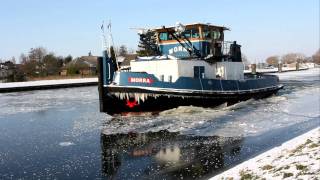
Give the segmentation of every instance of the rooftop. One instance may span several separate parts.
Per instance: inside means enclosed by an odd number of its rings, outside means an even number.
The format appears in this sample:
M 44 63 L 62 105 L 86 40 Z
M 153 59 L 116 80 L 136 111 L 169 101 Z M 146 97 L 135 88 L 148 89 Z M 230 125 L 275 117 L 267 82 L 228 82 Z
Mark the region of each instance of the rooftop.
M 205 26 L 213 28 L 217 28 L 225 30 L 230 30 L 230 28 L 226 28 L 228 27 L 214 25 L 210 23 L 205 23 L 195 22 L 197 23 L 183 24 L 183 25 L 187 27 L 188 26 Z M 161 27 L 151 28 L 151 30 L 159 30 L 163 29 L 162 25 Z M 177 26 L 166 26 L 166 28 L 174 28 Z

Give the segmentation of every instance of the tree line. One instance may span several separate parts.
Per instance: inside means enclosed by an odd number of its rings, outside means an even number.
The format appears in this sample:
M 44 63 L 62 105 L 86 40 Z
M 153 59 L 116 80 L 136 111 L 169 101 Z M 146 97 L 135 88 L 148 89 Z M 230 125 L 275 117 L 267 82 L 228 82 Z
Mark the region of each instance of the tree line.
M 89 67 L 89 65 L 84 63 L 77 63 L 80 58 L 74 58 L 70 55 L 65 57 L 56 55 L 52 52 L 48 52 L 47 48 L 41 47 L 31 48 L 28 53 L 21 53 L 19 58 L 20 62 L 18 65 L 14 56 L 10 59 L 0 59 L 0 63 L 4 64 L 5 63 L 9 68 L 12 73 L 13 74 L 6 78 L 8 82 L 21 81 L 25 81 L 25 80 L 34 78 L 60 75 L 60 74 L 63 69 L 66 70 L 68 75 L 75 75 L 80 74 L 80 70 Z M 112 48 L 111 56 L 115 60 L 116 56 L 125 56 L 130 51 L 124 44 L 118 47 Z M 91 55 L 91 53 L 88 54 Z
M 27 55 L 23 53 L 20 55 L 21 69 L 27 77 L 41 77 L 53 75 L 59 75 L 61 68 L 65 66 L 74 59 L 71 57 L 73 56 L 69 55 L 67 57 L 57 56 L 53 53 L 52 52 L 48 53 L 46 49 L 42 47 L 39 47 L 35 48 L 31 48 L 28 54 Z
M 310 57 L 308 57 L 301 53 L 289 53 L 282 56 L 275 55 L 273 56 L 268 57 L 265 61 L 267 64 L 272 65 L 276 67 L 281 63 L 284 64 L 299 63 L 303 63 L 312 62 L 318 64 L 320 64 L 320 49 L 319 49 Z
M 0 59 L 1 63 L 9 67 L 7 69 L 10 73 L 7 78 L 7 82 L 24 81 L 30 78 L 38 77 L 42 77 L 58 75 L 60 74 L 62 68 L 66 67 L 67 69 L 67 64 L 73 60 L 71 54 L 65 57 L 61 56 L 56 56 L 53 52 L 48 52 L 45 48 L 41 47 L 37 47 L 35 48 L 31 48 L 27 54 L 23 53 L 22 52 L 19 58 L 20 62 L 18 65 L 16 62 L 16 60 L 13 56 L 11 59 L 3 60 Z

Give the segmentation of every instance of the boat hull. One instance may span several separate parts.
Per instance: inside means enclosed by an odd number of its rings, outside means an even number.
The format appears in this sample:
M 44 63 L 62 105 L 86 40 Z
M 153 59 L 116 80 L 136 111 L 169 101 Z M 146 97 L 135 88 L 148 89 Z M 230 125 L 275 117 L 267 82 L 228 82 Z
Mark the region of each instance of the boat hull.
M 141 112 L 160 111 L 173 108 L 180 106 L 188 106 L 213 107 L 225 103 L 232 104 L 253 98 L 257 99 L 264 98 L 276 93 L 276 92 L 284 86 L 279 85 L 279 80 L 277 76 L 269 75 L 247 75 L 242 79 L 237 80 L 218 78 L 213 79 L 198 77 L 180 77 L 173 82 L 160 80 L 153 74 L 149 74 L 145 72 L 115 71 L 113 70 L 112 62 L 105 54 L 104 59 L 99 59 L 98 63 L 99 75 L 99 91 L 100 111 L 105 112 L 111 115 L 132 112 Z
M 244 91 L 179 91 L 171 89 L 153 89 L 142 87 L 126 87 L 110 85 L 104 87 L 104 91 L 103 98 L 99 100 L 103 108 L 102 111 L 107 113 L 111 115 L 124 113 L 131 112 L 145 112 L 160 111 L 175 108 L 179 106 L 189 106 L 210 107 L 214 107 L 227 102 L 228 105 L 236 103 L 240 101 L 244 101 L 252 98 L 256 99 L 263 98 L 270 96 L 274 94 L 284 86 L 278 85 L 274 86 L 260 89 Z

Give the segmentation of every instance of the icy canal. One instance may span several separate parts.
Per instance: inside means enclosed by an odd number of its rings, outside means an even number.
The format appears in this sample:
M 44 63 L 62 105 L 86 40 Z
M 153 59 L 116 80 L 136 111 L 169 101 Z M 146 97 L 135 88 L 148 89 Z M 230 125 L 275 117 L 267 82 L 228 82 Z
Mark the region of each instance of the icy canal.
M 208 109 L 193 107 L 181 107 L 163 112 L 156 115 L 146 114 L 142 116 L 112 117 L 98 112 L 98 98 L 97 87 L 91 87 L 36 91 L 0 94 L 0 179 L 150 179 L 206 179 L 249 158 L 278 145 L 285 141 L 316 127 L 320 124 L 319 101 L 320 87 L 319 68 L 306 71 L 282 73 L 280 78 L 285 87 L 277 96 L 257 101 L 251 100 L 228 107 L 222 106 L 212 109 Z

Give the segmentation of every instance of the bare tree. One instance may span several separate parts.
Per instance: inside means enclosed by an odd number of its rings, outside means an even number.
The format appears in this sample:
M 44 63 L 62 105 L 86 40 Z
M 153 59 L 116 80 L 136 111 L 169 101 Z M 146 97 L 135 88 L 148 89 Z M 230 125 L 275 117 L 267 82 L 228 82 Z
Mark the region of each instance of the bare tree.
M 247 57 L 243 52 L 241 56 L 243 64 L 247 66 L 251 64 Z
M 23 53 L 22 52 L 19 58 L 20 59 L 20 63 L 24 64 L 25 63 L 28 61 L 28 57 Z
M 312 57 L 312 61 L 317 64 L 320 64 L 320 50 L 319 48 L 317 52 L 315 52 L 315 53 Z
M 33 62 L 30 64 L 36 64 L 36 74 L 42 76 L 46 74 L 44 64 L 43 59 L 47 54 L 47 50 L 45 48 L 41 47 L 36 47 L 38 48 L 31 48 L 29 52 L 28 58 L 30 62 Z
M 35 60 L 31 60 L 26 56 L 23 54 L 21 54 L 20 56 L 21 66 L 22 64 L 21 69 L 25 75 L 26 74 L 28 76 L 33 76 L 37 75 L 37 62 Z
M 60 67 L 58 62 L 58 58 L 52 53 L 51 53 L 47 55 L 43 58 L 43 71 L 44 75 L 57 75 L 59 73 Z
M 70 62 L 72 61 L 73 57 L 70 55 L 69 55 L 63 59 L 63 64 L 66 65 Z
M 43 59 L 44 56 L 47 55 L 47 50 L 45 48 L 41 47 L 36 47 L 38 48 L 31 48 L 29 52 L 29 55 L 28 56 L 30 60 L 33 60 L 37 62 L 42 63 Z
M 271 56 L 266 59 L 266 63 L 275 67 L 277 67 L 280 61 L 280 60 L 279 56 Z
M 119 56 L 124 56 L 129 53 L 128 52 L 126 45 L 125 47 L 125 45 L 121 45 L 119 48 Z
M 304 54 L 300 53 L 289 53 L 283 56 L 282 57 L 281 59 L 282 63 L 287 64 L 298 62 L 303 62 L 306 57 Z
M 12 57 L 9 61 L 13 63 L 14 64 L 16 64 L 16 60 L 14 56 L 12 56 Z

